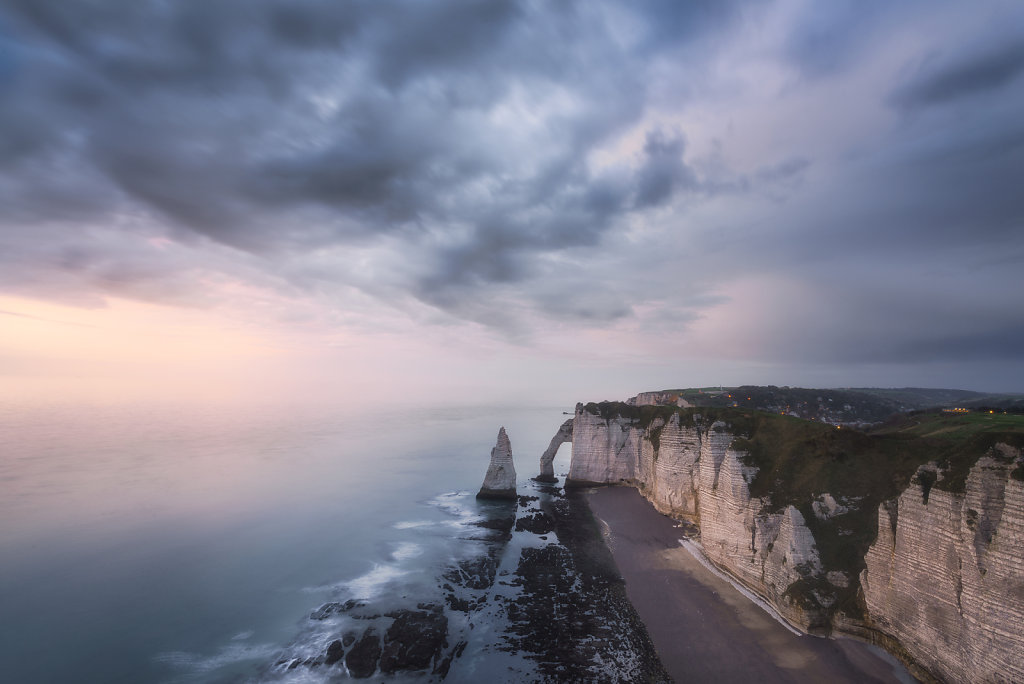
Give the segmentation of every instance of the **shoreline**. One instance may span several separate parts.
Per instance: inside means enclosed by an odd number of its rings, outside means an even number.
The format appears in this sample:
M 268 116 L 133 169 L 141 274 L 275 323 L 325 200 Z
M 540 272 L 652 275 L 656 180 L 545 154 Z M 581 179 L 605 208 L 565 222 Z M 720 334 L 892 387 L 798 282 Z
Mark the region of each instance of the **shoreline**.
M 643 622 L 666 670 L 676 681 L 849 682 L 917 682 L 894 657 L 876 646 L 849 638 L 824 638 L 794 633 L 744 595 L 726 577 L 706 567 L 679 542 L 684 536 L 673 520 L 661 514 L 633 487 L 603 487 L 586 490 L 585 500 L 601 528 L 603 538 L 625 582 L 626 595 Z
M 805 636 L 805 634 L 792 624 L 765 600 L 758 596 L 728 575 L 725 571 L 720 569 L 704 554 L 703 549 L 700 545 L 686 538 L 680 538 L 679 542 L 701 565 L 717 577 L 727 582 L 737 591 L 768 614 L 780 624 L 796 636 Z
M 554 496 L 541 507 L 551 517 L 558 544 L 568 553 L 566 567 L 551 567 L 555 572 L 554 583 L 570 569 L 572 589 L 565 587 L 561 597 L 572 605 L 561 605 L 552 613 L 543 609 L 545 624 L 538 631 L 549 638 L 558 635 L 547 647 L 553 648 L 562 664 L 557 673 L 541 669 L 544 675 L 558 674 L 553 681 L 641 681 L 661 684 L 672 681 L 658 655 L 656 646 L 642 618 L 628 597 L 625 580 L 604 537 L 599 519 L 594 515 L 584 492 L 579 490 L 564 491 Z M 575 671 L 570 667 L 582 656 L 582 667 Z M 545 607 L 551 603 L 547 597 L 534 596 L 542 599 Z M 599 653 L 603 665 L 592 658 Z

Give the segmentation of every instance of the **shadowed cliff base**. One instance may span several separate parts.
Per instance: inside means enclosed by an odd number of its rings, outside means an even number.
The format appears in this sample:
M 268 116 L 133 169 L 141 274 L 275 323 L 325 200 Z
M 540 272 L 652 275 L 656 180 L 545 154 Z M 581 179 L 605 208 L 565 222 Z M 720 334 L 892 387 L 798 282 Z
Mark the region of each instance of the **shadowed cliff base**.
M 674 521 L 661 514 L 632 487 L 605 487 L 589 491 L 587 500 L 595 516 L 604 524 L 607 543 L 625 583 L 627 596 L 645 624 L 666 670 L 676 681 L 761 682 L 915 682 L 914 678 L 892 657 L 877 648 L 851 639 L 825 639 L 809 636 L 797 636 L 702 565 L 678 543 L 683 534 Z

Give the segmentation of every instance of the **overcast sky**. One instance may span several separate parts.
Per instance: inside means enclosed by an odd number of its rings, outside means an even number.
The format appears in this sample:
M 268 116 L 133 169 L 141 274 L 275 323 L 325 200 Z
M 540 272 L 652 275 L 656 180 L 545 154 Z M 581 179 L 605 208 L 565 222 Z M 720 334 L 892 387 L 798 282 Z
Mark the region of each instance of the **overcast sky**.
M 483 400 L 621 398 L 648 388 L 716 384 L 951 386 L 1024 392 L 1024 2 L 757 1 L 315 1 L 3 0 L 0 4 L 0 379 L 8 388 L 76 379 L 91 386 L 192 377 L 192 387 L 266 376 L 300 391 L 314 385 L 371 396 L 382 386 L 416 397 L 460 393 Z

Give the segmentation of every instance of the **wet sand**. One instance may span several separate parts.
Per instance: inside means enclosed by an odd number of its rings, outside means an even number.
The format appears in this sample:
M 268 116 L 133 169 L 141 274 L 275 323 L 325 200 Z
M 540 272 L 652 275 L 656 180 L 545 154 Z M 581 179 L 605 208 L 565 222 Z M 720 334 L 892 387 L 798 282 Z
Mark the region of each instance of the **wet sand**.
M 615 562 L 626 583 L 626 593 L 645 624 L 667 671 L 678 682 L 826 682 L 916 682 L 900 663 L 880 649 L 851 639 L 825 639 L 805 635 L 797 636 L 728 583 L 711 572 L 678 543 L 683 535 L 672 520 L 660 514 L 633 488 L 609 487 L 592 490 L 587 500 L 596 518 L 600 521 Z

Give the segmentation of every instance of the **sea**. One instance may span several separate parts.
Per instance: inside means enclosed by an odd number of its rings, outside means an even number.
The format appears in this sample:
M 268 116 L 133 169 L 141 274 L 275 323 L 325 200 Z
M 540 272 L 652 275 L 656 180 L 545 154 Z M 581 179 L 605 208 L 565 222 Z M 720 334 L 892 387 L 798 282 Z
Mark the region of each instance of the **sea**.
M 475 500 L 500 426 L 508 430 L 521 486 L 537 473 L 539 457 L 572 406 L 350 406 L 272 401 L 234 404 L 30 401 L 0 400 L 0 680 L 12 682 L 191 682 L 332 681 L 328 668 L 287 668 L 306 654 L 322 653 L 338 623 L 310 619 L 321 606 L 392 599 L 410 605 L 437 592 L 438 578 L 455 563 L 478 554 L 486 505 Z M 475 625 L 477 636 L 466 651 L 458 679 L 469 681 L 493 665 L 508 666 L 490 646 L 487 625 Z M 556 474 L 567 470 L 570 446 L 565 444 L 556 458 Z

